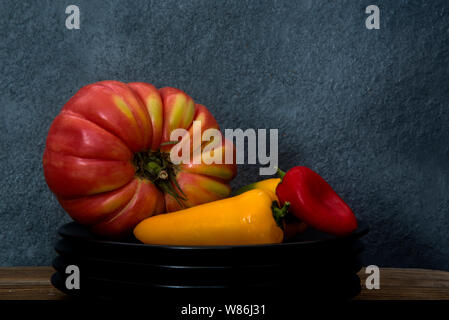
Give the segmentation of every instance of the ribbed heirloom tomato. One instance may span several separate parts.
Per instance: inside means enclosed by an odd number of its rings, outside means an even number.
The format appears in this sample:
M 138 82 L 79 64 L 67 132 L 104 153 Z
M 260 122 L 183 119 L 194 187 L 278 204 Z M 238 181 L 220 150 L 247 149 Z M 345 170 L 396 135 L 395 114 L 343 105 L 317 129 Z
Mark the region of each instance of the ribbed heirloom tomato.
M 65 105 L 50 127 L 43 157 L 44 174 L 48 185 L 62 206 L 75 221 L 87 226 L 95 233 L 111 237 L 118 237 L 129 233 L 138 222 L 152 215 L 181 209 L 227 197 L 230 192 L 229 182 L 235 177 L 237 169 L 235 164 L 225 164 L 225 153 L 235 146 L 224 138 L 214 149 L 222 152 L 224 162 L 210 164 L 189 162 L 175 165 L 170 161 L 169 151 L 174 145 L 169 143 L 171 132 L 179 127 L 188 130 L 192 139 L 193 121 L 201 121 L 200 133 L 209 128 L 219 129 L 217 122 L 205 106 L 196 103 L 183 91 L 169 87 L 157 89 L 151 84 L 139 82 L 125 84 L 117 81 L 103 81 L 88 85 L 80 89 Z M 199 148 L 205 148 L 204 142 Z

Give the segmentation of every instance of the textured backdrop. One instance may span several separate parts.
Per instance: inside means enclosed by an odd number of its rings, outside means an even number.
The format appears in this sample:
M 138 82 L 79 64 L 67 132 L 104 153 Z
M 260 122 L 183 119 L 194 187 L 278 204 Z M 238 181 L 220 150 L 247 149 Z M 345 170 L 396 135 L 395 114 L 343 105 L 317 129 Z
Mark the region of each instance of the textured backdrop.
M 100 80 L 145 81 L 160 87 L 169 85 L 182 88 L 197 101 L 209 107 L 223 128 L 280 128 L 280 166 L 285 169 L 300 164 L 309 166 L 325 177 L 350 205 L 359 217 L 372 227 L 366 241 L 365 262 L 383 266 L 439 268 L 449 270 L 449 92 L 449 1 L 312 1 L 228 1 L 196 0 L 127 2 L 123 1 L 4 1 L 0 3 L 0 93 L 1 128 L 0 181 L 0 265 L 49 265 L 53 256 L 52 246 L 56 238 L 56 229 L 69 220 L 48 189 L 43 176 L 41 158 L 49 125 L 66 101 L 83 85 Z M 65 29 L 65 8 L 70 4 L 78 5 L 81 12 L 81 30 Z M 365 8 L 376 3 L 381 9 L 381 30 L 367 30 Z M 241 166 L 234 188 L 257 178 L 258 166 Z

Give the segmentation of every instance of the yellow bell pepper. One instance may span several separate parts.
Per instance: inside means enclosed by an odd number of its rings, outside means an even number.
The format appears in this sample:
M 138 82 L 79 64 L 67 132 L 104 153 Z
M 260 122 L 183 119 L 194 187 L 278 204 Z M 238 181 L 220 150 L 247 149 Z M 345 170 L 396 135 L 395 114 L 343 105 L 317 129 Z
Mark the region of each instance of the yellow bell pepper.
M 281 220 L 287 212 L 288 205 L 281 209 L 277 207 L 273 193 L 259 189 L 255 189 L 234 197 L 208 203 L 170 213 L 153 216 L 142 221 L 134 228 L 134 234 L 136 238 L 146 244 L 207 246 L 212 245 L 240 245 L 281 243 L 284 237 Z

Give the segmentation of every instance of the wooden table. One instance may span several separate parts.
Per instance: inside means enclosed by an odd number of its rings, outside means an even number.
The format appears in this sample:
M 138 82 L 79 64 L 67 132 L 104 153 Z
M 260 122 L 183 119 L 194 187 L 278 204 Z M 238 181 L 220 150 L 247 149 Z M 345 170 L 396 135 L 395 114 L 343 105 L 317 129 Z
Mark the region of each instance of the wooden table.
M 359 274 L 362 286 L 362 292 L 354 299 L 362 300 L 449 300 L 449 272 L 423 269 L 405 269 L 381 268 L 380 275 L 380 290 L 367 290 L 364 285 L 366 277 L 365 271 L 363 268 Z M 13 300 L 54 300 L 69 299 L 69 297 L 56 289 L 52 286 L 49 280 L 54 271 L 51 267 L 0 267 L 0 299 Z

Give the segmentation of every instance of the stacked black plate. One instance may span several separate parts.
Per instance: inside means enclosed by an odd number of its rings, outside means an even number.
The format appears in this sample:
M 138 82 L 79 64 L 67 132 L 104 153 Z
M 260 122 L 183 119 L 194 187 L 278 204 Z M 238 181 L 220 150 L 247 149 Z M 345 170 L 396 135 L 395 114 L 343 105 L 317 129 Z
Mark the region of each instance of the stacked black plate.
M 361 223 L 356 231 L 345 237 L 335 237 L 324 234 L 310 228 L 289 243 L 266 245 L 195 247 L 186 247 L 142 244 L 133 238 L 125 242 L 108 241 L 96 238 L 88 230 L 73 222 L 60 227 L 59 233 L 62 238 L 56 244 L 55 248 L 58 255 L 52 263 L 56 271 L 52 278 L 53 285 L 60 290 L 73 296 L 118 297 L 140 296 L 161 291 L 174 293 L 191 289 L 210 292 L 205 289 L 229 290 L 235 293 L 242 293 L 248 290 L 264 295 L 279 294 L 280 290 L 294 290 L 298 297 L 322 297 L 347 299 L 360 293 L 360 281 L 356 273 L 361 269 L 359 255 L 363 249 L 360 238 L 368 232 L 367 228 Z M 80 271 L 80 290 L 68 290 L 65 285 L 67 275 L 66 270 L 67 265 L 77 265 Z

